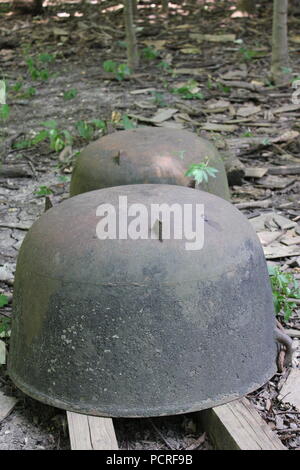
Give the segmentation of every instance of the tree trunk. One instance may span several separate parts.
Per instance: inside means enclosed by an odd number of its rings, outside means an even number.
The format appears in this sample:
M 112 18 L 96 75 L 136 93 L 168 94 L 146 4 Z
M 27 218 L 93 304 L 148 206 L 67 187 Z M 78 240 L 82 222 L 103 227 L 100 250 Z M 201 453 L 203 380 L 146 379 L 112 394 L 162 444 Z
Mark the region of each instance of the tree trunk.
M 168 13 L 168 2 L 169 4 L 168 0 L 162 0 L 162 12 L 164 13 Z
M 139 63 L 136 35 L 135 32 L 135 26 L 133 20 L 133 4 L 132 0 L 124 0 L 124 19 L 126 32 L 127 54 L 128 66 L 131 70 L 135 70 Z
M 133 17 L 135 18 L 137 16 L 138 12 L 137 3 L 138 5 L 138 0 L 132 0 L 132 7 Z
M 288 55 L 288 43 L 287 20 L 288 0 L 274 0 L 273 13 L 273 22 L 272 45 L 272 56 L 271 75 L 275 83 L 283 83 L 289 79 L 289 75 L 287 70 L 289 62 Z

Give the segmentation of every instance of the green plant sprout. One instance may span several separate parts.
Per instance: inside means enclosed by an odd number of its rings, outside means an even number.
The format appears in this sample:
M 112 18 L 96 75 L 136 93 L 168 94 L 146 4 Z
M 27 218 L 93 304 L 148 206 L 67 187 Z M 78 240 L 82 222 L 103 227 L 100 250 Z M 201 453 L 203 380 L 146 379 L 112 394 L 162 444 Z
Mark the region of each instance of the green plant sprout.
M 0 338 L 7 338 L 10 336 L 11 324 L 11 319 L 6 317 L 0 317 Z
M 268 266 L 268 271 L 269 273 L 272 290 L 274 306 L 276 315 L 283 313 L 285 321 L 288 321 L 297 305 L 292 299 L 300 299 L 300 289 L 296 279 L 292 273 L 284 273 L 277 267 L 272 266 Z
M 4 121 L 5 121 L 8 119 L 10 112 L 10 108 L 8 104 L 6 102 L 6 94 L 7 96 L 6 89 L 6 84 L 5 80 L 1 80 L 0 83 L 0 119 Z
M 43 140 L 48 138 L 50 142 L 50 148 L 56 152 L 59 152 L 64 149 L 67 145 L 71 145 L 73 140 L 71 135 L 69 131 L 65 130 L 60 130 L 56 121 L 54 120 L 50 120 L 41 124 L 48 129 L 42 131 L 33 139 L 34 143 L 38 143 L 37 140 L 39 137 Z
M 172 90 L 172 92 L 179 95 L 184 99 L 190 99 L 188 100 L 195 99 L 202 99 L 204 98 L 203 94 L 199 91 L 198 83 L 194 80 L 189 80 L 187 83 L 179 87 Z
M 26 98 L 30 98 L 36 95 L 36 88 L 32 87 L 28 87 L 24 92 L 22 95 L 22 97 Z
M 84 121 L 82 121 L 82 120 L 75 123 L 75 127 L 80 137 L 86 140 L 91 140 L 94 136 L 95 130 L 98 129 L 103 131 L 106 129 L 106 125 L 105 121 L 99 119 L 95 119 L 90 122 Z
M 49 140 L 50 149 L 56 152 L 59 152 L 64 149 L 67 145 L 71 145 L 73 140 L 71 135 L 69 131 L 59 129 L 56 120 L 51 120 L 42 123 L 41 125 L 46 128 L 36 134 L 33 138 L 20 141 L 13 144 L 13 148 L 19 150 L 32 147 L 46 140 Z
M 103 68 L 105 72 L 114 74 L 116 79 L 120 81 L 124 80 L 126 77 L 130 76 L 131 72 L 129 67 L 125 64 L 121 64 L 111 60 L 107 60 L 103 62 Z
M 243 133 L 242 136 L 243 137 L 252 137 L 254 136 L 253 132 L 249 129 Z
M 75 123 L 75 127 L 80 137 L 81 137 L 86 140 L 91 140 L 93 136 L 94 132 L 94 131 L 93 127 L 87 122 L 82 120 Z
M 53 194 L 53 191 L 47 186 L 43 185 L 39 187 L 38 190 L 35 191 L 34 194 L 35 195 L 39 197 L 48 196 Z
M 137 127 L 137 124 L 126 115 L 124 115 L 121 120 L 121 123 L 124 129 L 126 130 L 133 129 Z
M 149 47 L 144 47 L 141 52 L 143 57 L 147 59 L 148 60 L 153 60 L 159 57 L 159 53 L 156 49 Z
M 33 81 L 34 80 L 46 80 L 50 77 L 50 73 L 46 66 L 51 63 L 55 60 L 55 56 L 51 54 L 45 53 L 40 54 L 36 57 L 31 57 L 27 55 L 28 51 L 25 54 L 25 59 L 28 69 L 28 71 Z
M 173 73 L 173 70 L 169 63 L 165 61 L 162 61 L 157 64 L 157 68 L 158 68 L 169 73 Z
M 2 294 L 0 294 L 0 308 L 1 308 L 7 305 L 8 303 L 8 297 L 6 295 Z
M 240 55 L 242 56 L 245 61 L 250 61 L 255 58 L 255 57 L 257 53 L 255 50 L 244 48 L 246 47 L 241 47 L 239 50 Z
M 207 157 L 205 162 L 198 164 L 192 164 L 187 171 L 186 170 L 185 176 L 193 178 L 195 180 L 196 184 L 199 184 L 203 182 L 208 182 L 208 178 L 211 177 L 215 178 L 218 171 L 216 168 L 208 166 L 208 157 Z
M 78 90 L 73 88 L 73 89 L 68 90 L 64 92 L 63 97 L 66 100 L 70 100 L 76 97 L 78 93 Z

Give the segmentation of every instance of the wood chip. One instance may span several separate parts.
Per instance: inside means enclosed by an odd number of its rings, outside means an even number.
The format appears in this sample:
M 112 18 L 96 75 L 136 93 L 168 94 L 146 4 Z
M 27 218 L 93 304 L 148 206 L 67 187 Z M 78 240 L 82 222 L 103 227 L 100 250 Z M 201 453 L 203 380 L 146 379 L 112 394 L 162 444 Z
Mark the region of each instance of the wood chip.
M 273 219 L 278 226 L 283 230 L 287 230 L 292 228 L 297 227 L 297 223 L 293 221 L 292 221 L 285 217 L 281 215 L 275 213 L 273 216 Z
M 152 122 L 155 123 L 160 123 L 165 121 L 171 118 L 174 114 L 178 112 L 178 110 L 177 109 L 169 108 L 164 108 L 166 109 L 159 110 L 151 119 Z
M 293 338 L 300 338 L 300 330 L 292 329 L 285 329 L 285 333 L 289 336 Z
M 288 112 L 296 111 L 300 109 L 300 105 L 296 105 L 290 104 L 292 105 L 285 105 L 281 107 L 277 108 L 273 110 L 272 111 L 273 114 L 278 114 Z
M 190 33 L 190 35 L 189 36 L 199 42 L 205 41 L 221 43 L 227 42 L 231 42 L 235 41 L 237 35 L 233 34 L 206 34 L 194 33 Z
M 289 175 L 300 174 L 300 165 L 289 165 L 287 166 L 279 166 L 269 167 L 268 170 L 268 174 L 275 175 Z
M 300 244 L 300 236 L 296 237 L 289 236 L 285 236 L 280 240 L 281 242 L 282 243 L 288 246 L 290 246 Z
M 261 106 L 243 106 L 237 110 L 237 115 L 244 117 L 247 117 L 257 113 L 261 111 Z
M 5 395 L 1 390 L 0 392 L 0 422 L 4 420 L 10 413 L 12 411 L 18 400 L 14 397 L 9 396 Z
M 272 206 L 272 200 L 264 200 L 262 201 L 252 201 L 234 204 L 236 208 L 240 209 L 257 208 L 267 208 Z
M 280 258 L 291 257 L 300 255 L 300 247 L 296 245 L 289 246 L 285 246 L 279 242 L 276 242 L 264 247 L 264 252 L 266 259 L 276 259 Z
M 221 78 L 225 80 L 230 80 L 243 79 L 247 78 L 248 73 L 246 68 L 243 70 L 233 70 L 221 75 Z
M 278 231 L 271 232 L 269 231 L 261 231 L 263 232 L 258 232 L 257 235 L 260 241 L 263 246 L 267 246 L 273 242 L 277 239 L 282 235 L 282 232 Z
M 284 403 L 289 403 L 294 406 L 300 411 L 300 369 L 291 369 L 290 373 L 279 394 L 278 399 Z
M 179 69 L 174 69 L 174 73 L 177 75 L 196 75 L 196 76 L 204 73 L 205 71 L 205 69 L 201 68 L 193 68 L 195 69 L 187 68 L 177 68 Z
M 146 88 L 142 89 L 139 89 L 131 91 L 130 92 L 131 95 L 135 95 L 149 93 L 157 91 L 154 89 L 156 88 Z
M 237 130 L 238 128 L 238 126 L 234 125 L 226 125 L 214 123 L 209 123 L 209 122 L 202 125 L 201 126 L 202 129 L 209 131 L 228 132 L 233 132 Z
M 286 177 L 285 178 L 274 175 L 267 175 L 259 180 L 256 184 L 258 184 L 263 187 L 269 189 L 284 189 L 295 181 L 295 179 Z
M 252 178 L 261 178 L 268 172 L 268 168 L 250 167 L 246 168 L 245 169 L 245 177 Z

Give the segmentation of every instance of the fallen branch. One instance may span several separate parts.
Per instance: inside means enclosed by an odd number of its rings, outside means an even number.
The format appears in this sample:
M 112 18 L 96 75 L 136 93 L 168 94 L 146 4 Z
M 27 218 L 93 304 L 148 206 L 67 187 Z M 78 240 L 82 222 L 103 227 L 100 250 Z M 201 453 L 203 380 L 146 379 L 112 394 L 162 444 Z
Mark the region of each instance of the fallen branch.
M 285 166 L 269 167 L 268 170 L 268 174 L 275 175 L 296 175 L 300 174 L 300 165 L 291 165 L 289 166 Z
M 0 165 L 0 177 L 5 178 L 9 178 L 28 177 L 32 177 L 32 174 L 27 170 L 29 169 L 25 166 L 15 165 Z
M 243 203 L 240 203 L 234 204 L 235 207 L 239 209 L 258 208 L 267 208 L 271 206 L 272 204 L 272 200 L 270 199 L 266 199 L 268 200 L 258 201 L 251 201 Z

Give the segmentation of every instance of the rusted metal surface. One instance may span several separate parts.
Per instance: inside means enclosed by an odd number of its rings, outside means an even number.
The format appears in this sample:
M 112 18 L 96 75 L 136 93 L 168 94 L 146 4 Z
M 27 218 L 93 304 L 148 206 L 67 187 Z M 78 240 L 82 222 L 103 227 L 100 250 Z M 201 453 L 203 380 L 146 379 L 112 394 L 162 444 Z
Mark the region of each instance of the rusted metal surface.
M 192 183 L 191 178 L 183 176 L 191 164 L 198 164 L 208 160 L 210 166 L 219 170 L 215 178 L 209 177 L 208 182 L 199 184 L 198 188 L 228 200 L 230 196 L 224 164 L 219 153 L 213 144 L 207 140 L 200 137 L 193 133 L 183 130 L 152 128 L 148 127 L 117 132 L 104 137 L 88 145 L 81 153 L 76 163 L 72 176 L 70 192 L 71 196 L 77 195 L 88 191 L 122 185 L 150 183 L 155 184 L 170 184 L 190 187 Z
M 101 416 L 155 416 L 189 412 L 212 407 L 239 397 L 261 386 L 276 372 L 275 320 L 272 297 L 264 255 L 256 234 L 245 217 L 229 203 L 208 193 L 178 186 L 162 185 L 132 185 L 94 191 L 71 198 L 48 210 L 30 229 L 20 250 L 15 278 L 13 322 L 9 358 L 9 373 L 16 385 L 33 397 L 46 403 L 72 411 Z M 202 250 L 187 251 L 184 239 L 113 239 L 99 240 L 96 235 L 96 227 L 99 221 L 95 211 L 100 204 L 110 203 L 117 209 L 120 196 L 127 196 L 129 204 L 140 202 L 150 210 L 150 204 L 205 204 L 204 243 Z

